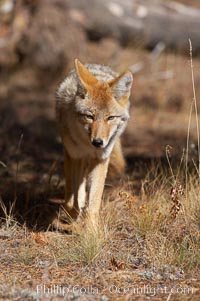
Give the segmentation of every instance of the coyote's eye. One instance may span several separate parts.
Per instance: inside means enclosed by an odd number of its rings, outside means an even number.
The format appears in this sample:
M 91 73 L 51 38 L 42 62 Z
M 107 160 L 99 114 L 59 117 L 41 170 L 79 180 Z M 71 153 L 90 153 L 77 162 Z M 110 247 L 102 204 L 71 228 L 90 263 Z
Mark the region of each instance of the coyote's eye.
M 110 116 L 109 115 L 108 120 L 112 120 L 116 118 L 116 116 Z
M 88 120 L 93 121 L 94 119 L 93 115 L 85 115 L 85 118 Z

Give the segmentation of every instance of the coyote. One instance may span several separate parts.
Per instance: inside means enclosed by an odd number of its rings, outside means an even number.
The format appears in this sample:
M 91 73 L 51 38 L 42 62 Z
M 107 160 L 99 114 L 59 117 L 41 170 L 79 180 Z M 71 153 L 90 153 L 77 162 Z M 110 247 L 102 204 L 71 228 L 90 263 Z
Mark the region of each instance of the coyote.
M 64 147 L 65 196 L 64 208 L 71 218 L 75 219 L 82 213 L 86 211 L 89 217 L 93 222 L 97 222 L 109 161 L 110 161 L 118 173 L 122 172 L 124 167 L 124 160 L 121 148 L 120 137 L 126 127 L 129 116 L 129 99 L 132 82 L 132 75 L 129 70 L 119 75 L 107 66 L 95 64 L 87 64 L 83 65 L 77 58 L 75 61 L 75 67 L 61 84 L 57 92 L 56 109 L 56 116 L 59 130 Z

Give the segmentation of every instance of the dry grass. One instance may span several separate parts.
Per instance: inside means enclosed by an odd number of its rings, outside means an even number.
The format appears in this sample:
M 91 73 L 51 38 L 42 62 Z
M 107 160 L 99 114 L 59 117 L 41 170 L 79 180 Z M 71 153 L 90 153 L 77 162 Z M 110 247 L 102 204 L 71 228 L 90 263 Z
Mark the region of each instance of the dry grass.
M 182 162 L 180 167 L 175 169 L 169 161 L 168 167 L 153 164 L 148 167 L 148 173 L 142 181 L 141 189 L 138 195 L 134 194 L 131 184 L 134 180 L 134 174 L 129 176 L 129 186 L 126 182 L 115 188 L 109 188 L 105 194 L 104 203 L 98 228 L 80 222 L 75 224 L 71 235 L 48 231 L 44 232 L 30 232 L 27 227 L 18 225 L 2 204 L 5 215 L 5 219 L 0 228 L 1 251 L 0 262 L 2 269 L 0 280 L 2 287 L 0 299 L 17 300 L 50 300 L 51 294 L 42 299 L 42 295 L 37 293 L 37 285 L 44 285 L 50 288 L 54 285 L 74 287 L 78 284 L 79 290 L 75 292 L 71 291 L 65 295 L 66 300 L 73 300 L 75 294 L 79 300 L 103 300 L 104 297 L 114 301 L 117 295 L 121 301 L 119 292 L 112 294 L 109 289 L 113 285 L 117 287 L 141 287 L 148 285 L 154 287 L 167 285 L 168 289 L 178 285 L 191 291 L 183 296 L 177 293 L 178 300 L 198 300 L 199 296 L 197 278 L 200 259 L 200 207 L 199 198 L 200 192 L 199 179 L 196 169 L 186 177 Z M 84 295 L 80 293 L 80 288 L 89 286 L 98 288 L 98 294 L 87 291 Z M 156 300 L 163 300 L 163 295 L 158 292 Z M 136 294 L 136 300 L 143 300 L 140 294 Z M 147 297 L 148 293 L 142 292 L 143 299 Z M 15 299 L 16 294 L 20 299 Z
M 199 184 L 196 180 L 196 176 L 191 176 L 188 191 L 189 191 L 188 195 L 178 196 L 179 200 L 179 205 L 178 207 L 173 203 L 170 191 L 171 190 L 170 186 L 160 182 L 160 178 L 157 184 L 161 186 L 161 190 L 156 191 L 152 195 L 151 186 L 147 188 L 145 193 L 142 198 L 139 210 L 133 209 L 132 214 L 133 212 L 132 220 L 135 230 L 140 237 L 144 237 L 145 248 L 144 249 L 144 254 L 146 251 L 146 257 L 151 265 L 163 267 L 166 265 L 170 265 L 178 267 L 185 270 L 197 269 L 200 257 L 200 245 L 199 224 L 197 214 L 200 210 L 199 197 Z M 162 190 L 162 186 L 166 188 Z
M 80 263 L 87 264 L 91 264 L 100 256 L 102 252 L 107 239 L 108 232 L 105 224 L 99 225 L 98 229 L 89 223 L 86 225 L 76 223 L 73 227 L 73 239 L 71 239 L 70 243 L 67 247 L 67 253 L 66 250 L 66 242 L 61 241 L 59 245 L 59 250 L 56 255 L 61 265 L 67 262 Z M 68 240 L 67 243 L 68 245 Z

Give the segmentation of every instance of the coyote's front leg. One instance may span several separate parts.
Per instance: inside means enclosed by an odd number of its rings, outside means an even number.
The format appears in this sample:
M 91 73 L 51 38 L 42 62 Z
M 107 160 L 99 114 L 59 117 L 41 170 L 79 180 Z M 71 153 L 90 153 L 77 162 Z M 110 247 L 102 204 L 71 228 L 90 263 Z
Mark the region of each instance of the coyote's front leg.
M 85 206 L 86 194 L 86 167 L 87 169 L 86 164 L 84 160 L 78 159 L 74 159 L 69 156 L 65 150 L 64 170 L 65 168 L 65 203 L 63 207 L 67 212 L 72 219 L 76 218 L 80 212 Z
M 107 159 L 95 164 L 94 165 L 89 175 L 89 203 L 88 210 L 89 218 L 95 225 L 98 221 L 98 217 L 101 203 L 104 186 L 105 182 L 105 178 L 106 178 L 109 161 L 109 159 Z

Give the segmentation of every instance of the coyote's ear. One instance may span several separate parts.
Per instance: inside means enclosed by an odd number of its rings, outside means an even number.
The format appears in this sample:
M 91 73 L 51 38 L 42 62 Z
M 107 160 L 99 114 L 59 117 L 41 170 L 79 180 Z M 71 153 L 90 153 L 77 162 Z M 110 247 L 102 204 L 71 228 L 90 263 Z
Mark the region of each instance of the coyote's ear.
M 129 71 L 127 71 L 123 73 L 116 78 L 112 80 L 108 83 L 114 94 L 114 96 L 118 102 L 122 105 L 126 105 L 129 99 L 133 78 L 132 73 Z
M 86 89 L 87 90 L 92 86 L 94 86 L 98 81 L 88 70 L 77 58 L 75 61 L 75 66 L 77 74 L 81 82 Z

